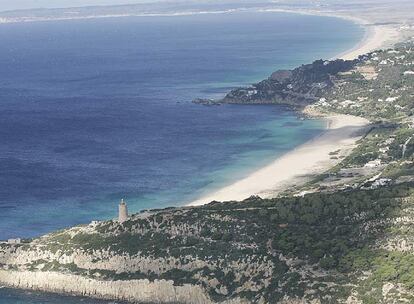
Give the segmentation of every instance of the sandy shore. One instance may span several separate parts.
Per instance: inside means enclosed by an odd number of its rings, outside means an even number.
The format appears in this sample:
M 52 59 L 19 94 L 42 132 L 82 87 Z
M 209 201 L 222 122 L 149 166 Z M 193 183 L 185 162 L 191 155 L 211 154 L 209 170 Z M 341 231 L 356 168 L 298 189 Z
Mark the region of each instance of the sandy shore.
M 258 195 L 262 197 L 272 197 L 292 186 L 303 184 L 313 176 L 324 172 L 338 163 L 341 159 L 332 159 L 330 153 L 340 150 L 341 157 L 349 154 L 366 130 L 369 123 L 365 118 L 346 115 L 334 115 L 325 118 L 327 122 L 327 130 L 320 136 L 277 159 L 269 165 L 255 172 L 249 176 L 226 187 L 192 202 L 188 205 L 202 205 L 215 200 L 219 201 L 242 200 L 252 195 Z M 349 60 L 356 58 L 360 55 L 379 49 L 389 47 L 401 39 L 398 29 L 392 25 L 373 24 L 363 19 L 347 15 L 341 15 L 311 11 L 294 11 L 276 9 L 266 11 L 279 11 L 315 15 L 322 15 L 341 18 L 350 20 L 364 27 L 366 31 L 363 39 L 353 48 L 334 57 Z
M 201 198 L 191 203 L 190 205 L 200 205 L 208 203 L 214 200 L 221 201 L 238 200 L 242 200 L 253 195 L 258 195 L 262 197 L 271 197 L 290 186 L 301 184 L 309 179 L 316 174 L 322 173 L 336 164 L 341 160 L 337 159 L 332 159 L 330 153 L 340 150 L 340 155 L 347 155 L 355 146 L 356 142 L 364 133 L 369 123 L 366 119 L 358 117 L 346 115 L 335 115 L 326 117 L 327 123 L 327 130 L 316 138 L 300 146 L 294 150 L 277 159 L 269 165 L 257 171 L 245 178 L 216 192 Z
M 398 31 L 395 27 L 382 25 L 375 25 L 367 26 L 366 24 L 366 32 L 364 37 L 362 41 L 355 47 L 343 53 L 338 55 L 337 57 L 345 60 L 351 60 L 356 58 L 361 55 L 380 49 L 391 47 L 394 43 L 400 40 L 400 35 Z

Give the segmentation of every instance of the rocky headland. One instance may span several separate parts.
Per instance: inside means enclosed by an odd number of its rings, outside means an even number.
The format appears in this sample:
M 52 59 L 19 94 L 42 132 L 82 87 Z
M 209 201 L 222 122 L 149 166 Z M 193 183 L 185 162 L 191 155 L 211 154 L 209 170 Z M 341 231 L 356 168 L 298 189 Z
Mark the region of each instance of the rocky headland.
M 199 104 L 208 105 L 225 103 L 234 104 L 281 104 L 290 106 L 296 109 L 302 109 L 318 100 L 323 96 L 325 92 L 331 89 L 335 86 L 336 77 L 339 73 L 349 71 L 361 61 L 357 59 L 345 61 L 341 59 L 330 61 L 318 60 L 310 64 L 303 65 L 292 70 L 280 70 L 273 73 L 269 78 L 251 86 L 246 88 L 237 88 L 226 94 L 224 98 L 216 100 L 196 98 L 193 102 Z

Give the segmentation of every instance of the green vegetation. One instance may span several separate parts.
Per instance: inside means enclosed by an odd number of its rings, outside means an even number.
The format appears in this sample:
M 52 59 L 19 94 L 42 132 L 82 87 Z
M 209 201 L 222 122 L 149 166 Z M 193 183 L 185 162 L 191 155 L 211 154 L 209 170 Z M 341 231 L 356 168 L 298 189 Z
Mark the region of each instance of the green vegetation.
M 62 231 L 36 241 L 38 246 L 52 250 L 62 242 L 66 244 L 60 248 L 58 254 L 70 254 L 77 250 L 91 254 L 109 251 L 119 255 L 149 257 L 162 260 L 168 258 L 176 259 L 172 266 L 165 266 L 160 273 L 143 269 L 125 272 L 103 269 L 87 269 L 74 264 L 63 264 L 56 261 L 38 260 L 30 266 L 32 270 L 50 271 L 69 272 L 107 280 L 154 279 L 173 280 L 175 284 L 198 284 L 204 286 L 212 298 L 218 301 L 230 297 L 246 297 L 254 302 L 263 297 L 267 303 L 274 303 L 286 295 L 320 300 L 327 303 L 330 296 L 336 299 L 349 295 L 352 289 L 350 284 L 358 284 L 358 291 L 368 302 L 377 299 L 367 291 L 372 289 L 377 282 L 401 283 L 408 291 L 414 287 L 414 264 L 410 264 L 413 259 L 411 253 L 400 253 L 376 247 L 378 240 L 401 234 L 393 220 L 414 211 L 414 184 L 402 184 L 394 186 L 368 190 L 354 190 L 345 192 L 308 194 L 302 197 L 287 197 L 272 199 L 251 198 L 241 202 L 214 203 L 196 208 L 160 210 L 144 218 L 133 217 L 123 225 L 113 222 L 105 222 L 99 225 L 106 228 L 105 233 L 97 232 L 101 226 L 92 231 L 73 228 L 77 233 Z M 246 282 L 250 282 L 256 288 L 237 291 Z M 369 279 L 359 280 L 363 272 L 371 272 Z M 201 267 L 187 267 L 197 260 Z

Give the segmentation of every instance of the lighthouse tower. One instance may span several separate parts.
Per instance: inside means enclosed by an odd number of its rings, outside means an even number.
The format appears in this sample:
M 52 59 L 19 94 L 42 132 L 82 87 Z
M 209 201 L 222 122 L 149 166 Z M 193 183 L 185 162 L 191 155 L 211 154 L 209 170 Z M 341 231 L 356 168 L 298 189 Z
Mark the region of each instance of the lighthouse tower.
M 122 223 L 128 220 L 128 212 L 127 205 L 124 201 L 123 199 L 122 199 L 119 205 L 119 213 L 118 220 L 121 224 Z

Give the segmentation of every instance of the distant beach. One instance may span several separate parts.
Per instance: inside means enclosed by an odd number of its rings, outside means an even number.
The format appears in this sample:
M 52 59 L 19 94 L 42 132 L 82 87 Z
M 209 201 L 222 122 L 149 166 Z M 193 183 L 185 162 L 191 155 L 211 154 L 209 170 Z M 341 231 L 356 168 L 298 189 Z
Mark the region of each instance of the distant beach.
M 341 115 L 320 117 L 318 113 L 307 112 L 308 116 L 317 117 L 322 121 L 299 121 L 294 114 L 258 106 L 242 106 L 200 107 L 183 101 L 204 94 L 221 94 L 222 90 L 214 91 L 216 81 L 229 87 L 235 85 L 224 81 L 240 75 L 263 75 L 264 68 L 286 64 L 296 66 L 318 57 L 329 58 L 336 53 L 329 43 L 340 44 L 348 32 L 337 25 L 343 20 L 330 20 L 321 30 L 329 29 L 333 35 L 320 34 L 308 24 L 293 20 L 290 26 L 269 23 L 267 32 L 257 23 L 247 27 L 243 18 L 234 22 L 235 34 L 224 36 L 222 30 L 230 25 L 216 21 L 204 26 L 200 21 L 203 15 L 228 12 L 201 12 L 192 23 L 183 23 L 184 35 L 176 30 L 172 34 L 162 29 L 178 29 L 181 23 L 168 22 L 145 24 L 143 20 L 128 19 L 78 22 L 82 19 L 112 19 L 137 15 L 123 14 L 75 17 L 69 10 L 61 18 L 29 17 L 13 19 L 0 18 L 3 30 L 3 72 L 5 86 L 2 125 L 2 154 L 9 157 L 2 160 L 4 181 L 0 220 L 0 237 L 35 236 L 64 227 L 94 220 L 112 218 L 118 198 L 126 196 L 132 212 L 146 208 L 159 208 L 191 201 L 196 190 L 213 184 L 211 192 L 194 201 L 190 205 L 202 205 L 213 201 L 242 200 L 254 194 L 264 198 L 276 196 L 290 187 L 302 184 L 335 165 L 356 146 L 357 141 L 369 127 L 369 121 L 360 117 Z M 379 48 L 387 47 L 398 39 L 398 29 L 394 26 L 375 24 L 353 17 L 308 11 L 304 14 L 337 17 L 351 20 L 366 28 L 365 36 L 357 45 L 334 58 L 350 59 Z M 11 304 L 38 304 L 51 301 L 62 303 L 104 303 L 99 301 L 9 290 L 0 286 L 0 302 Z M 242 153 L 257 150 L 256 161 L 261 160 L 263 167 L 237 181 L 237 175 L 220 190 L 220 176 L 208 174 L 226 166 L 235 172 L 238 167 L 231 163 L 236 159 L 245 168 L 251 166 Z M 301 36 L 289 35 L 289 31 L 302 27 L 303 45 L 296 45 Z M 198 26 L 210 32 L 195 37 L 191 34 Z M 228 43 L 230 49 L 217 47 L 217 37 Z M 178 38 L 184 38 L 178 49 L 167 50 L 166 46 L 176 45 Z M 319 48 L 333 51 L 328 55 L 312 53 Z M 8 24 L 48 20 L 27 26 Z M 235 47 L 241 39 L 249 48 Z M 270 57 L 264 50 L 280 50 Z M 58 20 L 78 20 L 74 22 L 47 23 Z M 190 17 L 193 13 L 178 13 L 173 15 Z M 236 85 L 246 82 L 246 77 L 235 81 Z M 221 54 L 221 58 L 207 57 L 214 53 Z M 261 63 L 253 60 L 246 62 L 251 57 L 262 59 Z M 283 49 L 294 44 L 297 50 Z M 165 18 L 165 14 L 145 14 Z M 282 32 L 276 37 L 272 36 L 278 29 Z M 319 126 L 317 130 L 311 128 L 313 122 Z M 325 120 L 326 130 L 319 128 Z M 279 12 L 302 13 L 295 10 Z M 278 150 L 290 144 L 290 149 Z
M 356 58 L 361 55 L 377 50 L 387 48 L 391 46 L 396 42 L 400 40 L 400 35 L 396 28 L 385 25 L 365 25 L 366 33 L 364 38 L 358 45 L 344 53 L 338 55 L 337 57 L 341 59 L 347 60 L 351 60 Z
M 339 18 L 351 21 L 361 26 L 365 29 L 365 34 L 363 39 L 354 47 L 342 53 L 340 53 L 332 59 L 338 59 L 351 60 L 356 58 L 361 55 L 371 52 L 375 50 L 387 48 L 402 40 L 402 36 L 395 24 L 381 24 L 373 23 L 366 19 L 359 17 L 352 16 L 346 13 L 342 14 L 335 13 L 316 10 L 276 9 L 266 9 L 265 12 L 278 12 L 293 13 L 307 15 L 323 16 Z

